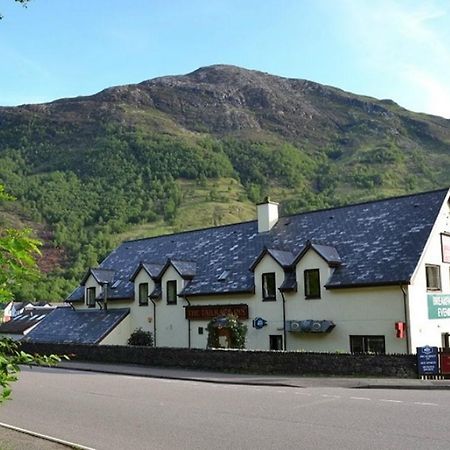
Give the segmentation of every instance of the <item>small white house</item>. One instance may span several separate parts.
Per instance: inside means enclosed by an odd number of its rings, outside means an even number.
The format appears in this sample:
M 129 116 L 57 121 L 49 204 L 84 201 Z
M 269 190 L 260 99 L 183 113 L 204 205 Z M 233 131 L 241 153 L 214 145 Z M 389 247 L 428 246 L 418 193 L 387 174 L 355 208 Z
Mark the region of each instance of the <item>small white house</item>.
M 449 346 L 450 324 L 450 222 L 449 191 L 445 189 L 282 217 L 278 217 L 278 204 L 268 200 L 257 206 L 257 220 L 253 221 L 125 242 L 109 254 L 98 268 L 90 268 L 79 287 L 66 299 L 78 310 L 130 310 L 109 343 L 124 344 L 134 329 L 139 328 L 154 333 L 155 346 L 205 348 L 207 343 L 207 325 L 211 318 L 233 313 L 248 325 L 246 347 L 252 349 L 277 349 L 336 352 L 414 353 L 417 345 Z

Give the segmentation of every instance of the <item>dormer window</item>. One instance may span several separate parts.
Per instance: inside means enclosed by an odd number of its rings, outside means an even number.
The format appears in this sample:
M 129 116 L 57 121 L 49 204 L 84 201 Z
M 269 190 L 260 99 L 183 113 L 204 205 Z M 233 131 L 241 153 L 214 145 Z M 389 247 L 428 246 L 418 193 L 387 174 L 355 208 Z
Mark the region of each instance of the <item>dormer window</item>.
M 167 304 L 170 305 L 176 305 L 177 303 L 177 281 L 175 280 L 168 280 L 166 286 L 166 296 Z
M 140 283 L 139 286 L 139 305 L 142 306 L 148 305 L 148 300 L 149 290 L 148 283 Z
M 263 301 L 272 301 L 276 300 L 276 284 L 275 273 L 271 272 L 272 273 L 263 273 L 262 276 L 262 287 Z
M 319 269 L 310 269 L 304 271 L 304 276 L 305 298 L 308 299 L 320 299 L 321 294 L 320 291 L 320 273 Z
M 95 307 L 96 289 L 95 287 L 90 287 L 86 289 L 86 303 L 89 308 L 91 308 Z

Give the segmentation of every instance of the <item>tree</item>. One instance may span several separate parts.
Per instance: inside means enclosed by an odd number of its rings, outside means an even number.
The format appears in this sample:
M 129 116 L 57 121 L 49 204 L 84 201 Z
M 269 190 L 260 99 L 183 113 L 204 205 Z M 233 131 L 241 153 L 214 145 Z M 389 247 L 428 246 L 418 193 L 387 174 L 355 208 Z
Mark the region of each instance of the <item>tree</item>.
M 36 277 L 38 273 L 34 257 L 39 253 L 40 242 L 30 236 L 32 230 L 18 230 L 10 228 L 0 230 L 0 301 L 9 301 L 13 297 L 11 289 L 14 284 L 19 284 L 28 279 Z M 20 364 L 54 365 L 62 359 L 55 355 L 46 356 L 30 355 L 20 350 L 19 344 L 7 339 L 0 339 L 0 386 L 2 390 L 0 394 L 0 403 L 9 397 L 11 392 L 10 383 L 16 381 L 20 370 Z M 9 201 L 14 199 L 5 192 L 4 187 L 0 183 L 0 201 Z
M 23 4 L 21 5 L 25 7 L 26 7 L 28 2 L 31 0 L 15 0 L 15 2 Z M 3 17 L 1 13 L 0 12 L 0 21 Z

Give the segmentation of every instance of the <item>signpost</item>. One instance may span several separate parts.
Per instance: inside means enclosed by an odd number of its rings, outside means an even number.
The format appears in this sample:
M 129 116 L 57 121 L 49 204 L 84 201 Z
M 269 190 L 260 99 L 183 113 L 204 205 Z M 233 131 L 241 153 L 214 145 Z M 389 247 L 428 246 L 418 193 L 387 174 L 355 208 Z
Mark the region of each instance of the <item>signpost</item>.
M 425 347 L 417 347 L 418 369 L 418 375 L 436 375 L 439 373 L 438 364 L 438 347 L 423 346 Z

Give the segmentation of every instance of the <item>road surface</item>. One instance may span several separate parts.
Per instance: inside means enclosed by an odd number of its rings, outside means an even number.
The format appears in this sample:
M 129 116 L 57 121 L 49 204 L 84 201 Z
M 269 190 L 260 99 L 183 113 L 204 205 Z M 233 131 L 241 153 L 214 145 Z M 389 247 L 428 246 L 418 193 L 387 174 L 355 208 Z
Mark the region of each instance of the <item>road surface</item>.
M 100 450 L 179 449 L 272 449 L 403 449 L 408 450 L 449 449 L 450 391 L 314 388 L 235 385 L 157 379 L 43 368 L 25 368 L 13 390 L 13 400 L 0 407 L 0 422 L 6 423 Z

